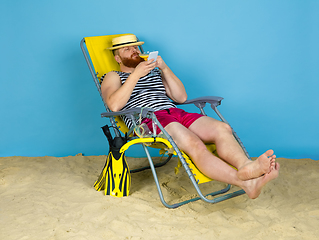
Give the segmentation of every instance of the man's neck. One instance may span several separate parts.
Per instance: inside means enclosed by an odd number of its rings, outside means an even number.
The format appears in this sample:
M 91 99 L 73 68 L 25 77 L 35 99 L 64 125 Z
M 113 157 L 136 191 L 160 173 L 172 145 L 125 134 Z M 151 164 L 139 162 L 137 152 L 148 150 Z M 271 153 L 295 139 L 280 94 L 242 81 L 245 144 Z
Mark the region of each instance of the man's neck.
M 136 68 L 131 68 L 127 67 L 122 64 L 121 63 L 120 68 L 121 72 L 132 73 L 135 69 Z

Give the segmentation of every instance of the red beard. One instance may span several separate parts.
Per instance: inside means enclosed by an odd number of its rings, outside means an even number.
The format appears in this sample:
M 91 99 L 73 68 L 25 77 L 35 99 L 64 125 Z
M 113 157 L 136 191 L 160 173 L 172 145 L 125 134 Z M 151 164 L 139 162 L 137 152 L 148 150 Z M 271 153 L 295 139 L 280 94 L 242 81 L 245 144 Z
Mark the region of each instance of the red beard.
M 140 57 L 137 53 L 133 53 L 135 54 L 132 54 L 131 58 L 121 58 L 121 60 L 124 66 L 131 68 L 136 68 L 137 65 L 142 62 L 145 61 L 144 59 Z

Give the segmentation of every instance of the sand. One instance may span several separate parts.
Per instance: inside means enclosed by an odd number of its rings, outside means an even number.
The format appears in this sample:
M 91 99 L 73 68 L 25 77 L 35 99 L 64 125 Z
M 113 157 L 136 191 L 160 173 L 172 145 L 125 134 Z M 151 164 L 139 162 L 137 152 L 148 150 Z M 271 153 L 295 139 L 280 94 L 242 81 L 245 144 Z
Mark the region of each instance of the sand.
M 72 156 L 63 158 L 49 157 L 0 157 L 0 240 L 21 240 L 30 239 L 34 240 L 59 239 L 93 240 L 106 239 L 230 239 L 318 239 L 319 233 L 319 161 L 308 159 L 302 159 L 296 160 L 279 158 L 277 161 L 281 164 L 280 176 L 265 187 L 259 197 L 253 201 L 244 195 L 216 204 L 210 204 L 201 200 L 175 209 L 167 209 L 161 204 L 152 175 L 150 170 L 132 174 L 132 184 L 130 196 L 122 198 L 106 196 L 101 192 L 96 192 L 92 185 L 97 178 L 105 162 L 105 156 Z M 195 193 L 184 170 L 177 177 L 173 172 L 177 159 L 173 159 L 165 166 L 157 170 L 165 198 L 168 202 L 173 203 L 191 196 Z M 146 159 L 138 159 L 128 158 L 130 168 L 148 163 Z M 225 184 L 214 181 L 203 186 L 203 191 L 212 190 Z M 232 190 L 238 190 L 235 186 Z

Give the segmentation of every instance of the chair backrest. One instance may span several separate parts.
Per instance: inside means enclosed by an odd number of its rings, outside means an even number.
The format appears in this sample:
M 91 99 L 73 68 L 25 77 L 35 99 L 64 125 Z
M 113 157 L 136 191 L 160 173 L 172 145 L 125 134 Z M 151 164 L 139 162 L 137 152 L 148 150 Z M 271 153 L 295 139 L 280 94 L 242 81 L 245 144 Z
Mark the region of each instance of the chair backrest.
M 101 36 L 89 37 L 85 37 L 84 39 L 87 50 L 90 57 L 93 68 L 94 68 L 95 74 L 99 82 L 98 84 L 96 81 L 96 85 L 101 95 L 100 80 L 103 75 L 111 71 L 119 71 L 120 69 L 119 64 L 115 60 L 112 51 L 106 49 L 112 46 L 112 39 L 124 35 L 128 35 L 129 33 L 125 34 L 121 34 Z M 129 130 L 123 121 L 121 117 L 117 116 L 115 119 L 117 123 L 117 126 L 124 134 L 129 131 Z

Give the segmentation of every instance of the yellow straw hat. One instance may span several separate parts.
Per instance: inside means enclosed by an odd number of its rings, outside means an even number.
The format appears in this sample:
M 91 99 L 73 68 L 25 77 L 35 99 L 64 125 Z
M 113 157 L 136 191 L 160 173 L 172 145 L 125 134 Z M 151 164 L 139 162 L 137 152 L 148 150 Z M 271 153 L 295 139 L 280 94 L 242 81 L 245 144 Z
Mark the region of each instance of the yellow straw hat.
M 112 39 L 112 47 L 108 48 L 109 50 L 113 50 L 128 46 L 139 46 L 145 43 L 141 41 L 138 41 L 136 36 L 132 34 L 129 35 L 126 35 L 118 37 Z

